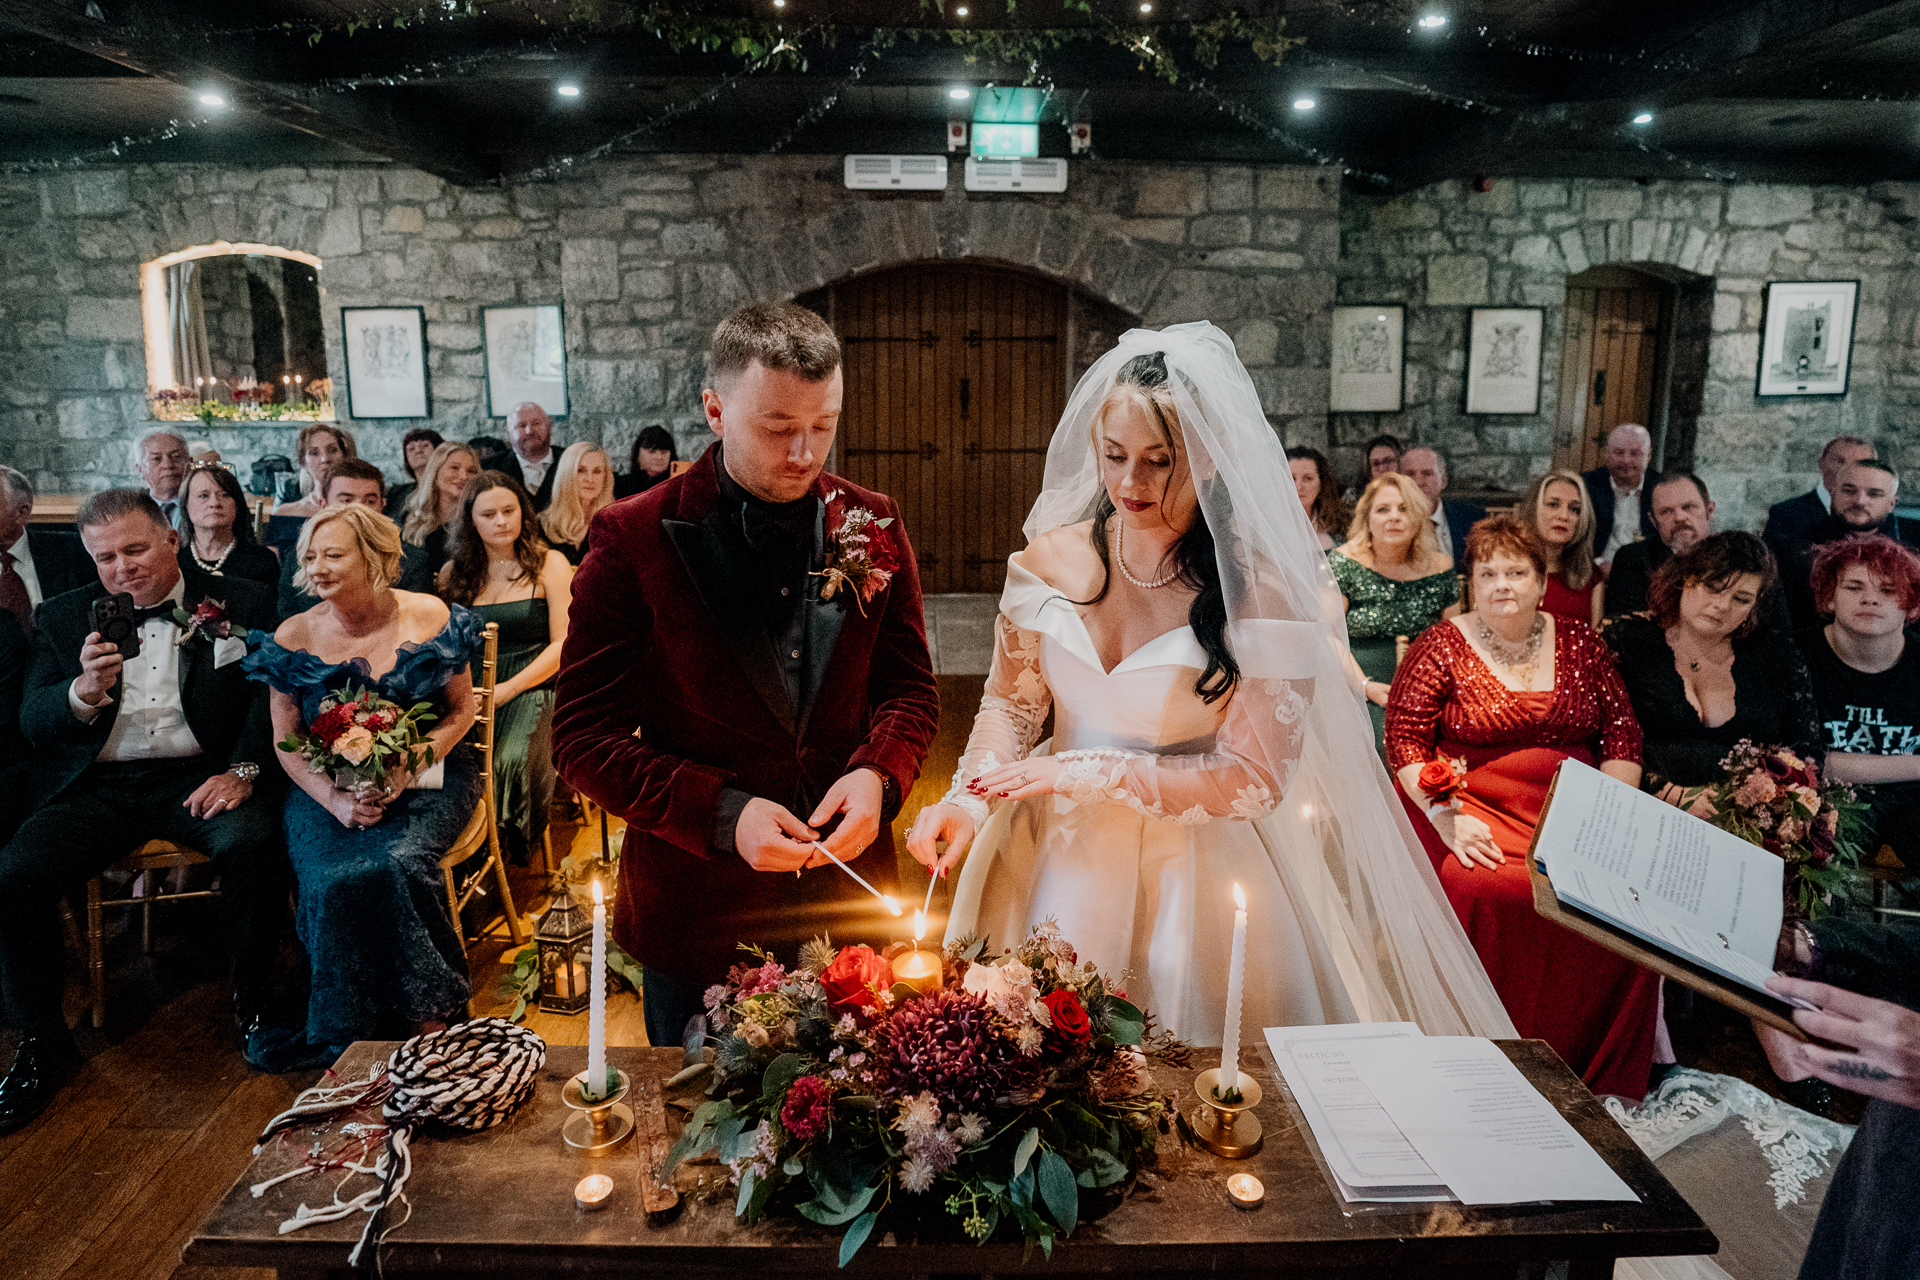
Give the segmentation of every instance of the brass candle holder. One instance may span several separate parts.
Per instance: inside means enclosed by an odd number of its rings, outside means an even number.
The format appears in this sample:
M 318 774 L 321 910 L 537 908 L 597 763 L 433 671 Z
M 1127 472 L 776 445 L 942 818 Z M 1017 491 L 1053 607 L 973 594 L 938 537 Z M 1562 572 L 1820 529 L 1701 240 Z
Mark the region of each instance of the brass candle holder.
M 1200 1073 L 1193 1085 L 1200 1104 L 1186 1117 L 1196 1142 L 1204 1149 L 1226 1159 L 1243 1159 L 1256 1154 L 1263 1145 L 1263 1127 L 1253 1110 L 1264 1097 L 1260 1085 L 1243 1070 L 1238 1073 L 1237 1088 L 1241 1096 L 1239 1102 L 1224 1102 L 1218 1095 L 1220 1069 L 1212 1068 Z
M 563 1124 L 563 1139 L 568 1146 L 589 1155 L 596 1156 L 607 1154 L 625 1142 L 636 1131 L 633 1110 L 622 1103 L 630 1084 L 627 1075 L 616 1068 L 608 1067 L 615 1080 L 615 1087 L 605 1097 L 589 1099 L 585 1096 L 586 1075 L 584 1071 L 564 1082 L 561 1100 L 575 1112 Z

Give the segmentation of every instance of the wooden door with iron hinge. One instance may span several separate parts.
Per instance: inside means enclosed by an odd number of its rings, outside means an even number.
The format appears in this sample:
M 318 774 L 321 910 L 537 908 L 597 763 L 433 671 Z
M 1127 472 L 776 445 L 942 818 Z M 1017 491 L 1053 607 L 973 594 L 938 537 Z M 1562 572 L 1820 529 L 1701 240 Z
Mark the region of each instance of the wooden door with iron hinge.
M 1595 268 L 1568 280 L 1555 435 L 1554 467 L 1583 471 L 1603 465 L 1607 436 L 1622 423 L 1638 423 L 1654 431 L 1652 419 L 1669 289 L 1663 282 L 1624 268 Z

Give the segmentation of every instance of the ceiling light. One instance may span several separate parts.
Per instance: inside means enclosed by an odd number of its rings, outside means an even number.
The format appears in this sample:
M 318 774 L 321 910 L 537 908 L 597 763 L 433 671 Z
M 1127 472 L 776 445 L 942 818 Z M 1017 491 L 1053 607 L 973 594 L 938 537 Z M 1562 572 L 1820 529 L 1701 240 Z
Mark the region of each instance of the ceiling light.
M 784 8 L 787 0 L 773 0 L 773 6 L 777 9 Z
M 1430 14 L 1420 18 L 1418 24 L 1421 28 L 1430 29 L 1437 29 L 1445 25 L 1448 20 L 1444 15 Z
M 970 98 L 972 94 L 971 90 L 964 87 L 953 87 L 948 90 L 948 95 L 950 99 L 959 100 L 964 100 Z
M 221 94 L 213 92 L 207 92 L 199 95 L 198 102 L 209 107 L 223 107 L 227 105 L 227 100 Z
M 1305 111 L 1314 109 L 1316 105 L 1316 101 L 1310 97 L 1302 97 L 1294 100 L 1292 105 L 1295 110 Z
M 1152 13 L 1152 3 L 1140 3 L 1139 10 L 1143 15 Z
M 967 6 L 961 5 L 956 10 L 957 16 L 964 18 L 969 15 L 969 10 Z
M 1641 112 L 1632 118 L 1632 123 L 1636 125 L 1643 125 L 1650 124 L 1653 120 L 1653 115 L 1648 112 Z
M 556 86 L 556 93 L 563 97 L 573 98 L 581 96 L 581 90 L 579 86 L 569 83 L 564 83 Z

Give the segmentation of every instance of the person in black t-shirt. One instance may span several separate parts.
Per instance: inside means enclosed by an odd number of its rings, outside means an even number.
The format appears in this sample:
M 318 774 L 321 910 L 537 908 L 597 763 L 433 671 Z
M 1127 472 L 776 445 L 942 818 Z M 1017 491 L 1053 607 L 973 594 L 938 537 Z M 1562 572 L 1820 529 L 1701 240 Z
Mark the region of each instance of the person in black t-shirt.
M 1813 563 L 1811 585 L 1819 611 L 1833 620 L 1798 634 L 1818 702 L 1828 778 L 1852 784 L 1869 807 L 1875 831 L 1869 849 L 1888 843 L 1909 866 L 1920 853 L 1920 714 L 1920 652 L 1906 642 L 1905 626 L 1920 616 L 1920 555 L 1888 537 L 1871 534 L 1851 536 L 1825 545 Z

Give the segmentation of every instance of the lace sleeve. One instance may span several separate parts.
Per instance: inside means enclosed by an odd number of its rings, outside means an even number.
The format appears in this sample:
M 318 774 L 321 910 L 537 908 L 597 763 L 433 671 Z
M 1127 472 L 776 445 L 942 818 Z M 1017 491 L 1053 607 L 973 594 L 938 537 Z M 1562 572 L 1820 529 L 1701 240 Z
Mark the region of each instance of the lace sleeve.
M 1041 633 L 1015 628 L 1003 613 L 996 617 L 994 654 L 978 713 L 965 750 L 960 759 L 949 791 L 941 803 L 957 806 L 971 815 L 977 831 L 990 812 L 989 803 L 967 792 L 966 783 L 981 774 L 1027 756 L 1038 741 L 1051 706 L 1051 691 L 1046 682 L 1040 664 Z
M 1065 751 L 1056 757 L 1068 762 L 1055 781 L 1056 793 L 1075 803 L 1120 802 L 1147 816 L 1192 825 L 1218 818 L 1253 819 L 1270 812 L 1283 797 L 1300 754 L 1314 687 L 1313 679 L 1243 678 L 1233 696 L 1213 750 L 1204 754 L 1161 756 L 1108 749 Z

